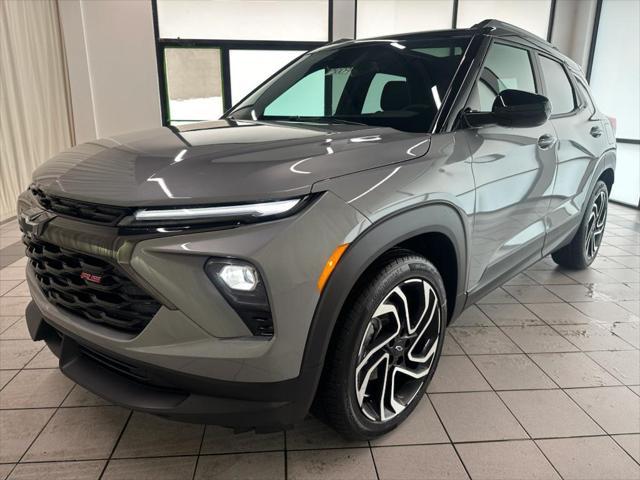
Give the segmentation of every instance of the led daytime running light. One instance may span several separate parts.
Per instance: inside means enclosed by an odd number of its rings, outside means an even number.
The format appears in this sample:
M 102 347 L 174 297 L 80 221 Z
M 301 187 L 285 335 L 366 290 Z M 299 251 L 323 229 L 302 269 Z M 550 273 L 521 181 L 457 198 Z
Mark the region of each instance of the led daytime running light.
M 260 217 L 278 215 L 289 211 L 299 204 L 300 199 L 291 199 L 287 200 L 252 204 L 225 206 L 198 207 L 190 208 L 166 209 L 141 209 L 136 211 L 134 215 L 136 221 L 171 220 L 201 219 L 203 218 L 222 218 L 243 216 Z

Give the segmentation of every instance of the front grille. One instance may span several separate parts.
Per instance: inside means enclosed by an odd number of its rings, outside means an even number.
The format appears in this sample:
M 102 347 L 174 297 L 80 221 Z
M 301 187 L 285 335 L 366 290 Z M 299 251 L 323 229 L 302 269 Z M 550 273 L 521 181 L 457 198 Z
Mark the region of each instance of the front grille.
M 148 323 L 160 308 L 160 304 L 134 283 L 116 266 L 100 258 L 65 249 L 52 244 L 24 236 L 23 240 L 26 246 L 26 254 L 34 271 L 42 291 L 51 303 L 93 322 L 99 323 L 130 332 L 140 332 Z
M 105 225 L 115 225 L 126 216 L 131 213 L 131 209 L 124 207 L 118 207 L 85 202 L 49 195 L 39 188 L 31 185 L 30 190 L 39 203 L 44 209 L 52 211 L 61 215 L 81 219 L 92 222 Z

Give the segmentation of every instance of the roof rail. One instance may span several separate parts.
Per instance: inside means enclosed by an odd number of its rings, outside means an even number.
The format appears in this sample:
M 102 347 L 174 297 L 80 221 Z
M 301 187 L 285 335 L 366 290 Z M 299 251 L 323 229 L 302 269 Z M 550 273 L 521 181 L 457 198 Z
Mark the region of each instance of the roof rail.
M 557 48 L 545 39 L 526 30 L 506 22 L 495 19 L 486 19 L 472 26 L 471 29 L 480 30 L 489 30 L 498 35 L 512 34 L 516 34 L 535 41 L 553 49 L 557 51 Z

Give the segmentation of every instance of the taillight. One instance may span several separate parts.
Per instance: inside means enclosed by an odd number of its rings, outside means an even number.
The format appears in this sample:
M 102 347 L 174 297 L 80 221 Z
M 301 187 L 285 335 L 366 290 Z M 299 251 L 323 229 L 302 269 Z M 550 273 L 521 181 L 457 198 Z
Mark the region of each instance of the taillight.
M 612 128 L 614 136 L 615 137 L 617 129 L 617 121 L 615 117 L 613 117 L 607 116 Z

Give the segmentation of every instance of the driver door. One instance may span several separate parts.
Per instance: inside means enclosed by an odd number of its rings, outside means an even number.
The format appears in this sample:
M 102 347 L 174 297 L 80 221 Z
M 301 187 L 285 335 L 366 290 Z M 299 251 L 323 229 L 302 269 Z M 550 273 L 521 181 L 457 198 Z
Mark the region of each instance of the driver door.
M 472 239 L 472 253 L 469 283 L 469 290 L 474 291 L 488 287 L 510 275 L 541 256 L 545 235 L 545 218 L 549 208 L 556 172 L 556 136 L 553 125 L 548 121 L 541 126 L 526 128 L 510 128 L 492 125 L 466 131 L 466 138 L 472 154 L 472 168 L 476 184 L 476 204 Z M 505 89 L 514 89 L 537 93 L 541 92 L 533 65 L 533 53 L 521 45 L 494 41 L 490 47 L 478 80 L 467 106 L 472 110 L 489 112 L 497 95 Z

